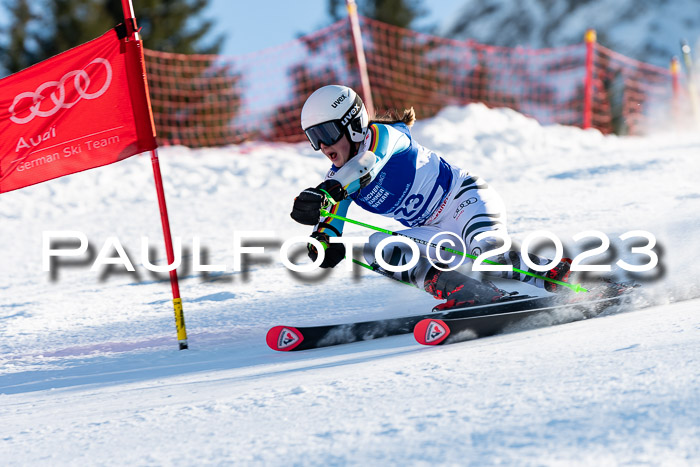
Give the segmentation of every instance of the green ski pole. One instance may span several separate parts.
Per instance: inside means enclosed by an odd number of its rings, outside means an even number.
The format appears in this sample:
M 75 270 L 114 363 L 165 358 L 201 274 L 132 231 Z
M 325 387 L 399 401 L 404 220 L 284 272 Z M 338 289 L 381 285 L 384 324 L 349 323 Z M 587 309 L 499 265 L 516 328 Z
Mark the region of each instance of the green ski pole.
M 322 208 L 320 212 L 322 216 L 334 218 L 383 233 L 394 236 L 401 236 L 409 239 L 415 242 L 431 247 L 440 249 L 444 251 L 473 259 L 477 258 L 476 256 L 455 250 L 441 245 L 439 246 L 433 243 L 426 242 L 426 241 L 403 234 L 378 227 L 331 213 Z M 579 284 L 571 284 L 542 276 L 513 267 L 513 271 L 533 277 L 542 279 L 569 288 L 575 292 L 587 292 L 589 291 Z M 501 264 L 486 259 L 482 262 L 495 265 Z

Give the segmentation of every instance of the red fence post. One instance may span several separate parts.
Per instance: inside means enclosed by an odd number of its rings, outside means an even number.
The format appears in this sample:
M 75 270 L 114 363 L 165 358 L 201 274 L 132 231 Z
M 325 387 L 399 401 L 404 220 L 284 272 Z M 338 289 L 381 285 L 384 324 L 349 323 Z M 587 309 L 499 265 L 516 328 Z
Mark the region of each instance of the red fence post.
M 369 79 L 363 45 L 357 10 L 357 6 L 355 0 L 346 0 L 346 5 L 348 10 L 352 33 L 360 75 L 363 100 L 371 119 L 375 115 Z
M 672 115 L 674 126 L 677 126 L 680 122 L 680 110 L 679 106 L 680 88 L 679 79 L 680 63 L 678 57 L 673 57 L 671 61 L 670 66 L 672 89 L 672 100 L 671 105 L 672 111 Z
M 584 84 L 584 100 L 583 123 L 583 128 L 586 129 L 590 128 L 592 123 L 592 109 L 593 87 L 593 68 L 594 52 L 596 40 L 596 30 L 590 29 L 586 31 L 584 38 L 586 45 L 585 77 Z

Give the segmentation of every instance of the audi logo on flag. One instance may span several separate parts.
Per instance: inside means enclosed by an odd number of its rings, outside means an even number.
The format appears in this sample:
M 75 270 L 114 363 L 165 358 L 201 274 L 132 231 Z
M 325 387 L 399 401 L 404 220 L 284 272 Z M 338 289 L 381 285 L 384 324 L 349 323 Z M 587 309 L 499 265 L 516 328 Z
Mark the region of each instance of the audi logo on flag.
M 101 58 L 94 58 L 84 69 L 68 71 L 59 81 L 48 81 L 39 86 L 35 91 L 23 92 L 17 95 L 9 109 L 12 121 L 19 124 L 29 123 L 34 117 L 48 117 L 57 113 L 60 109 L 72 107 L 82 99 L 90 100 L 98 98 L 106 92 L 112 81 L 112 69 L 108 60 Z M 67 102 L 66 97 L 68 93 L 66 88 L 71 86 L 71 78 L 73 87 L 77 95 L 73 101 Z M 93 64 L 100 66 L 95 71 L 91 70 L 92 76 L 85 70 Z M 50 98 L 51 106 L 42 108 L 42 104 L 49 101 L 46 97 Z M 94 80 L 97 84 L 91 87 Z M 102 81 L 101 87 L 97 88 Z M 31 104 L 26 106 L 30 100 Z M 49 89 L 50 93 L 45 94 Z M 29 112 L 27 116 L 23 114 Z

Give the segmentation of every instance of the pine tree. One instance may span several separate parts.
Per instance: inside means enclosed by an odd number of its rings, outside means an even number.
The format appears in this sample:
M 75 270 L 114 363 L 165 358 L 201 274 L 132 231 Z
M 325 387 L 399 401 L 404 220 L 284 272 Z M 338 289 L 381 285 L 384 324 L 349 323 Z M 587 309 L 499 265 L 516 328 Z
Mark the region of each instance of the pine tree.
M 0 31 L 10 38 L 4 43 L 0 43 L 1 64 L 5 72 L 13 73 L 40 61 L 93 39 L 123 21 L 121 0 L 44 0 L 40 2 L 24 0 L 3 0 L 9 14 L 9 26 Z M 200 18 L 210 0 L 140 0 L 134 3 L 135 14 L 146 48 L 159 51 L 189 54 L 193 53 L 214 54 L 219 52 L 224 36 L 219 36 L 209 43 L 203 41 L 214 22 Z
M 31 30 L 31 26 L 39 18 L 32 10 L 27 0 L 4 0 L 2 5 L 7 11 L 10 18 L 9 26 L 0 27 L 0 36 L 7 39 L 0 44 L 0 70 L 7 74 L 23 69 L 39 61 L 37 38 L 36 32 Z
M 42 60 L 89 41 L 99 36 L 115 25 L 105 10 L 103 0 L 52 0 L 41 10 L 49 13 L 41 17 L 41 28 L 42 32 L 38 39 Z
M 359 14 L 382 22 L 403 28 L 410 28 L 415 19 L 418 18 L 426 12 L 422 7 L 422 0 L 357 0 L 358 10 Z M 328 11 L 331 18 L 335 21 L 347 16 L 346 4 L 346 0 L 328 0 Z
M 204 9 L 208 6 L 209 0 L 139 0 L 133 4 L 138 26 L 142 28 L 141 32 L 145 47 L 157 51 L 187 54 L 215 54 L 219 53 L 224 36 L 217 37 L 212 44 L 202 44 L 203 38 L 210 30 L 214 24 L 212 20 L 200 19 Z M 121 0 L 100 0 L 104 5 L 104 9 L 111 17 L 114 24 L 122 22 L 123 18 Z

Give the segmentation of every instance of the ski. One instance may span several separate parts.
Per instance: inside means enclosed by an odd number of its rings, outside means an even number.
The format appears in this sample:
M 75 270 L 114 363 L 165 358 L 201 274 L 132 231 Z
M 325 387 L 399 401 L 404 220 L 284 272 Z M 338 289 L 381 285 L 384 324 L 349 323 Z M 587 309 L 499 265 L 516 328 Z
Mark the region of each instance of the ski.
M 403 334 L 410 334 L 417 323 L 428 318 L 452 319 L 492 314 L 513 312 L 527 309 L 551 306 L 557 301 L 557 296 L 539 297 L 534 297 L 526 295 L 513 295 L 509 300 L 492 304 L 455 309 L 442 313 L 433 313 L 350 323 L 315 326 L 274 326 L 267 332 L 266 341 L 271 349 L 278 351 L 297 351 L 356 342 Z
M 453 343 L 497 334 L 514 325 L 524 322 L 527 318 L 544 313 L 555 313 L 570 310 L 575 310 L 581 313 L 577 315 L 567 315 L 564 321 L 569 322 L 595 317 L 607 308 L 620 303 L 626 295 L 634 289 L 635 285 L 613 284 L 602 287 L 592 294 L 594 298 L 587 298 L 561 303 L 555 303 L 548 306 L 539 306 L 528 309 L 487 315 L 456 318 L 448 318 L 430 317 L 418 322 L 413 330 L 414 338 L 422 345 L 439 345 Z
M 508 300 L 491 304 L 454 309 L 447 312 L 407 316 L 349 323 L 314 326 L 293 326 L 281 325 L 272 327 L 267 333 L 266 342 L 271 349 L 278 351 L 298 351 L 343 344 L 411 333 L 420 322 L 426 320 L 450 320 L 467 319 L 480 320 L 482 336 L 498 333 L 514 319 L 523 319 L 528 316 L 545 311 L 568 308 L 587 311 L 584 317 L 590 317 L 606 308 L 619 302 L 621 296 L 634 289 L 638 285 L 609 283 L 591 290 L 588 294 L 554 295 L 543 297 L 536 297 L 525 295 L 513 295 Z M 504 315 L 499 319 L 495 315 Z M 513 313 L 512 317 L 505 316 Z

